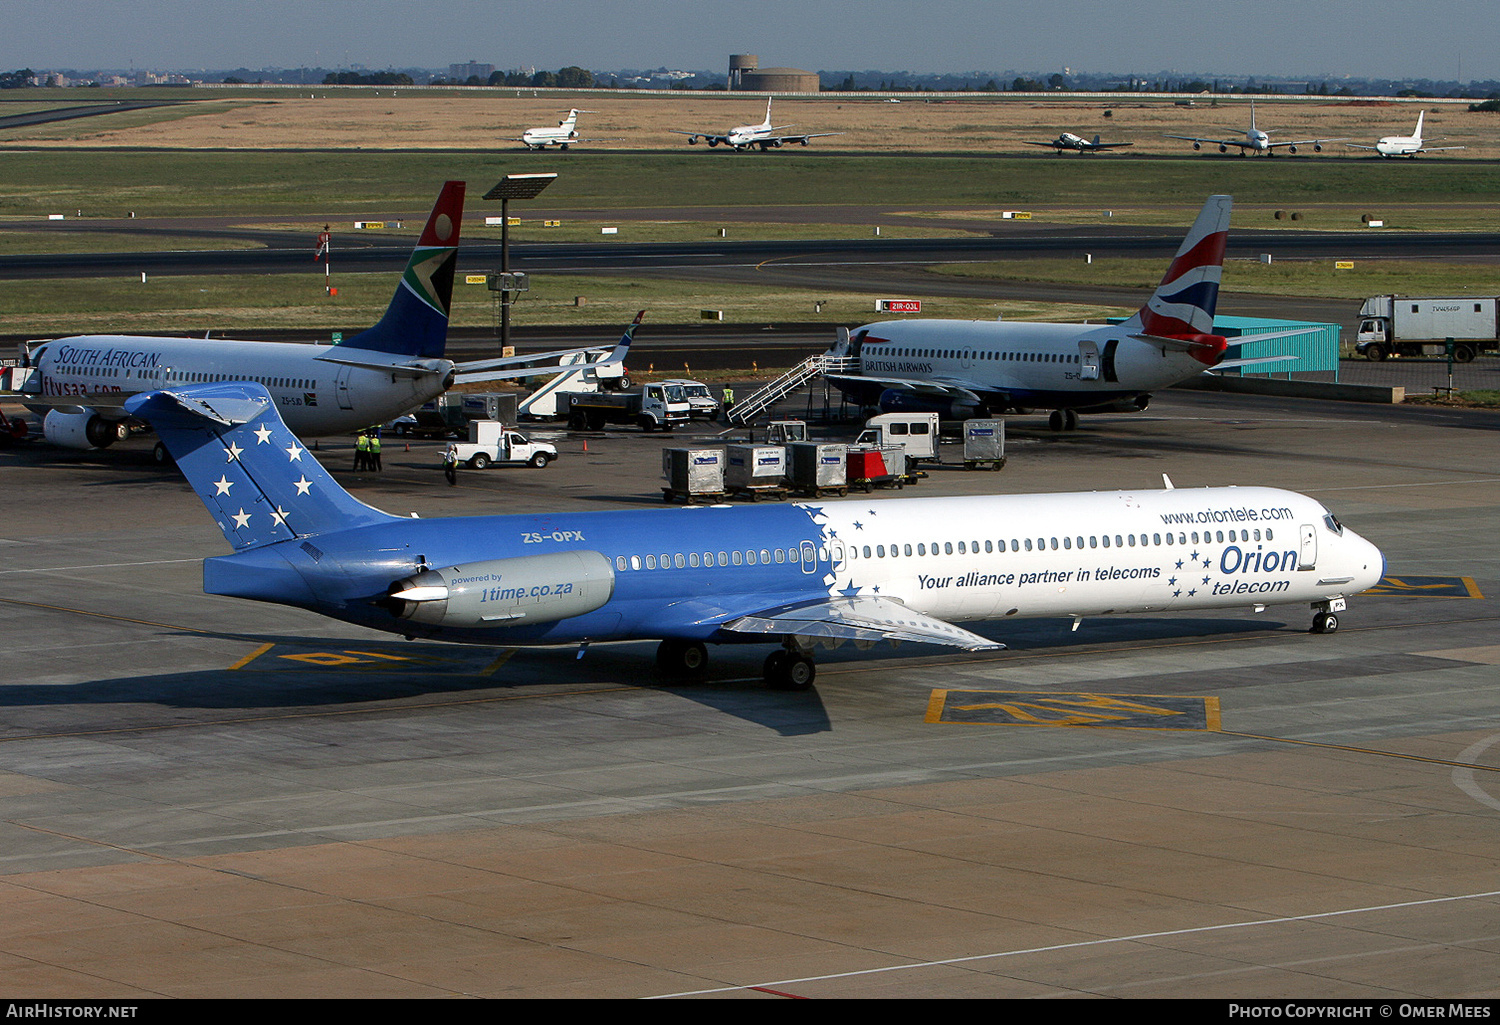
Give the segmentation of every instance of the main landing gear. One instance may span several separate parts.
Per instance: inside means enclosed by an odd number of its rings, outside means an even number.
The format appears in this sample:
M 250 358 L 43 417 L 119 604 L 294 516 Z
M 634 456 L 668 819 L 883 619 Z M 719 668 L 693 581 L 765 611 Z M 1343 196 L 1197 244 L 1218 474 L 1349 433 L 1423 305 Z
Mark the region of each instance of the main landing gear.
M 1071 431 L 1076 429 L 1078 425 L 1078 417 L 1076 411 L 1069 409 L 1055 410 L 1049 415 L 1049 428 L 1055 432 Z
M 763 673 L 769 687 L 780 690 L 806 690 L 811 686 L 816 674 L 815 664 L 810 656 L 796 647 L 795 643 L 788 641 L 785 647 L 769 654 L 765 660 Z M 656 656 L 659 669 L 668 676 L 680 679 L 700 679 L 707 669 L 708 657 L 706 647 L 702 642 L 668 639 L 660 643 Z

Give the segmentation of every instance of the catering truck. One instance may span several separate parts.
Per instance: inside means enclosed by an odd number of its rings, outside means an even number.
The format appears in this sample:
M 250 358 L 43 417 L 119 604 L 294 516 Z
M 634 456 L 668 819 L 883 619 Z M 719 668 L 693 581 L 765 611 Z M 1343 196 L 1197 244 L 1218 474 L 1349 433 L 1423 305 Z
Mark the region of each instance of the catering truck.
M 1447 354 L 1447 340 L 1453 340 L 1453 358 L 1459 362 L 1471 362 L 1479 352 L 1495 349 L 1500 335 L 1500 298 L 1492 296 L 1424 297 L 1384 295 L 1365 299 L 1360 311 L 1361 320 L 1356 340 L 1356 351 L 1370 360 L 1383 360 L 1391 355 L 1412 356 L 1442 356 Z

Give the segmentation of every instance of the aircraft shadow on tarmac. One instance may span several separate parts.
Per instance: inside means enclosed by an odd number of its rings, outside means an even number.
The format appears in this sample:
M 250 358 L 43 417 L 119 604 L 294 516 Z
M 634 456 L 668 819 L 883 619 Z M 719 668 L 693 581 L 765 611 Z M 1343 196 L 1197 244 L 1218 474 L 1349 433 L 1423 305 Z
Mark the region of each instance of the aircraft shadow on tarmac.
M 716 648 L 705 679 L 675 682 L 656 676 L 650 644 L 599 645 L 577 659 L 576 648 L 509 649 L 427 643 L 288 635 L 173 633 L 164 636 L 212 637 L 245 643 L 251 650 L 234 668 L 102 679 L 71 684 L 8 685 L 0 689 L 0 708 L 12 710 L 5 724 L 10 733 L 57 732 L 55 717 L 48 712 L 46 725 L 28 722 L 25 709 L 78 706 L 73 730 L 152 728 L 160 723 L 119 714 L 121 706 L 157 706 L 182 710 L 266 712 L 276 710 L 347 712 L 352 705 L 369 705 L 372 714 L 400 710 L 384 703 L 415 703 L 417 713 L 435 703 L 480 703 L 493 696 L 496 716 L 505 716 L 503 702 L 534 688 L 539 697 L 556 687 L 604 692 L 620 689 L 657 691 L 687 700 L 790 737 L 825 732 L 833 728 L 817 684 L 802 692 L 769 689 L 760 678 L 761 646 L 726 645 Z M 1288 623 L 1265 617 L 1225 619 L 1211 616 L 1172 618 L 1124 617 L 1090 620 L 1073 632 L 1069 620 L 1043 619 L 979 625 L 979 632 L 1010 644 L 1010 651 L 977 656 L 934 646 L 904 645 L 894 656 L 885 645 L 861 651 L 849 645 L 816 653 L 826 670 L 856 668 L 862 661 L 888 672 L 925 675 L 932 688 L 950 685 L 946 665 L 971 663 L 978 657 L 1001 664 L 1008 655 L 1027 656 L 1073 648 L 1248 637 L 1286 629 Z M 914 708 L 926 702 L 926 692 L 913 691 Z M 172 725 L 190 725 L 173 716 Z

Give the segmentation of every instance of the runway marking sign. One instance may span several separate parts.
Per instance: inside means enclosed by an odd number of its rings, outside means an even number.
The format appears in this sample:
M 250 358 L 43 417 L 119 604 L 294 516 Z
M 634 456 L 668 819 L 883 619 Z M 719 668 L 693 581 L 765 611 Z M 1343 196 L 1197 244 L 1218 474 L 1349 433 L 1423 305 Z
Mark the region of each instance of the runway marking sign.
M 1445 576 L 1415 576 L 1404 575 L 1400 577 L 1386 576 L 1374 587 L 1366 591 L 1365 595 L 1398 595 L 1402 596 L 1479 599 L 1483 598 L 1473 578 Z
M 1220 707 L 1216 697 L 1173 695 L 1130 695 L 1083 692 L 1077 693 L 971 690 L 935 690 L 930 697 L 926 721 L 936 723 L 1062 727 L 1090 727 L 1216 731 L 1220 728 Z

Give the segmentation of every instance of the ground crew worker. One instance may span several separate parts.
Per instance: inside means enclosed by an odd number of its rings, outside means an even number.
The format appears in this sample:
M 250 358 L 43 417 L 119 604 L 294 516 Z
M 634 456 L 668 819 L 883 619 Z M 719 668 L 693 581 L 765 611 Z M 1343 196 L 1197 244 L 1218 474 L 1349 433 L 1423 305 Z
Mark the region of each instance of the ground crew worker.
M 369 451 L 368 456 L 371 469 L 378 472 L 383 470 L 381 458 L 381 440 L 378 432 L 371 432 L 368 437 L 369 443 Z
M 726 385 L 723 390 L 722 394 L 721 403 L 724 411 L 727 412 L 735 405 L 735 396 L 732 387 Z
M 445 476 L 449 485 L 453 487 L 456 483 L 456 470 L 458 463 L 458 458 L 456 446 L 450 444 L 444 452 L 443 457 L 443 467 Z
M 357 439 L 355 449 L 354 470 L 359 471 L 368 469 L 370 462 L 370 439 L 368 433 L 362 431 Z

